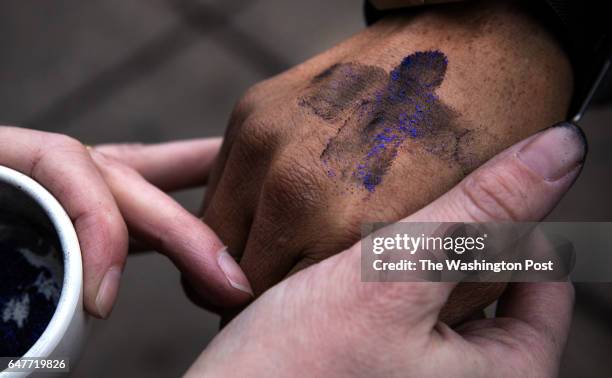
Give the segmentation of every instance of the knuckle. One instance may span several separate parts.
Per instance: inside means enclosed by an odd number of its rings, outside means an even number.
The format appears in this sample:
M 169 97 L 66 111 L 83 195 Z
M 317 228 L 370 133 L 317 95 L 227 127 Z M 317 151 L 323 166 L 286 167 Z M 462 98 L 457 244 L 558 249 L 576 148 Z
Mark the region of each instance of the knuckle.
M 512 169 L 501 169 L 499 170 L 483 170 L 467 177 L 460 185 L 460 189 L 465 199 L 463 207 L 474 221 L 502 221 L 507 220 L 514 221 L 518 221 L 524 212 L 524 208 L 527 204 L 527 194 L 525 188 L 525 182 L 521 179 L 519 174 Z
M 254 156 L 259 156 L 271 152 L 278 146 L 279 134 L 279 128 L 273 122 L 253 114 L 245 119 L 240 128 L 234 141 L 234 148 L 237 148 L 240 153 L 249 157 Z
M 105 233 L 108 238 L 115 239 L 122 239 L 127 236 L 127 229 L 115 206 L 110 203 L 104 203 L 97 206 L 92 213 L 92 222 L 98 226 L 102 233 Z
M 259 103 L 262 96 L 263 83 L 261 82 L 253 85 L 247 89 L 237 101 L 232 112 L 232 118 L 239 120 L 243 120 L 256 108 Z
M 298 150 L 279 155 L 272 165 L 264 182 L 264 198 L 272 202 L 280 204 L 284 207 L 290 207 L 304 209 L 317 207 L 323 200 L 325 192 L 322 188 L 321 173 L 318 165 L 311 161 L 312 158 Z
M 111 263 L 121 263 L 127 253 L 128 245 L 128 231 L 125 223 L 119 214 L 116 208 L 109 203 L 100 203 L 91 208 L 88 212 L 77 218 L 75 222 L 78 226 L 78 229 L 81 234 L 96 233 L 96 240 L 103 241 L 104 246 L 98 246 L 86 245 L 96 251 L 104 251 L 96 256 L 89 255 L 87 256 L 92 265 L 96 265 L 95 260 L 101 266 L 106 266 L 108 263 L 108 259 L 111 259 Z
M 123 254 L 127 252 L 128 238 L 128 231 L 125 223 L 115 208 L 107 205 L 101 209 L 96 217 L 101 229 L 105 230 L 105 233 L 108 234 L 108 238 L 109 248 L 117 253 Z

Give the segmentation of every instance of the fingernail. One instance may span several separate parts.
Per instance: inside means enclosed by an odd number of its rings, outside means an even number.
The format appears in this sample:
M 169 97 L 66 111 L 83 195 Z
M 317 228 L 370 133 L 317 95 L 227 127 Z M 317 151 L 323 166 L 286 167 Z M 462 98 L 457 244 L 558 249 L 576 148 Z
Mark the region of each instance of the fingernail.
M 527 167 L 547 181 L 555 181 L 566 175 L 577 167 L 583 164 L 587 150 L 587 144 L 586 139 L 581 129 L 577 126 L 570 123 L 561 123 L 539 133 L 518 152 L 517 156 Z
M 237 263 L 233 258 L 227 251 L 227 247 L 223 247 L 218 253 L 217 261 L 220 268 L 224 273 L 230 285 L 235 288 L 248 294 L 254 297 L 252 289 L 247 279 L 242 270 Z
M 118 291 L 122 270 L 120 267 L 115 266 L 108 269 L 103 278 L 98 289 L 98 291 L 95 302 L 99 316 L 104 319 L 108 317 L 113 307 Z

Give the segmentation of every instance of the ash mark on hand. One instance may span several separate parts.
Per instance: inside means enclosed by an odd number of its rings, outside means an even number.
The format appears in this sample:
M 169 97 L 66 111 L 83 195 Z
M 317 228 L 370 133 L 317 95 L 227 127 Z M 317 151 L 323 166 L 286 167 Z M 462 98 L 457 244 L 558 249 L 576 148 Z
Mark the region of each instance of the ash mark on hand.
M 444 80 L 448 63 L 447 57 L 441 51 L 426 51 L 409 54 L 389 73 L 379 67 L 352 63 L 335 64 L 313 78 L 307 90 L 307 94 L 299 99 L 299 105 L 307 108 L 318 117 L 334 125 L 340 124 L 336 135 L 330 139 L 321 156 L 330 177 L 337 177 L 356 182 L 372 193 L 379 185 L 397 157 L 400 147 L 408 140 L 415 140 L 428 152 L 445 159 L 459 163 L 464 171 L 471 170 L 475 159 L 469 148 L 461 145 L 463 141 L 472 141 L 474 131 L 458 126 L 457 113 L 438 98 L 436 91 Z

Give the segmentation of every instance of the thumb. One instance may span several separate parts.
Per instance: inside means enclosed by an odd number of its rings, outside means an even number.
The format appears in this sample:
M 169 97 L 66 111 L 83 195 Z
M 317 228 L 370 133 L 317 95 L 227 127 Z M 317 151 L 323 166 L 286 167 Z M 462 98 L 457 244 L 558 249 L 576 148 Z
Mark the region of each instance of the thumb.
M 540 220 L 550 212 L 569 188 L 580 172 L 586 153 L 586 140 L 581 130 L 575 125 L 564 123 L 540 132 L 505 150 L 468 176 L 451 190 L 427 206 L 401 221 L 406 222 L 523 222 Z M 412 282 L 383 282 L 379 283 L 362 283 L 353 287 L 368 290 L 367 296 L 360 292 L 359 297 L 381 296 L 386 301 L 395 302 L 394 311 L 400 319 L 412 318 L 411 327 L 422 325 L 430 330 L 436 325 L 439 313 L 456 284 L 452 283 Z M 359 243 L 347 252 L 353 266 L 358 265 L 361 257 L 361 247 Z
M 505 150 L 468 176 L 454 188 L 429 205 L 404 220 L 411 222 L 439 221 L 452 222 L 467 222 L 538 221 L 545 217 L 555 206 L 573 183 L 581 170 L 587 150 L 586 138 L 578 126 L 568 123 L 562 123 L 537 133 Z

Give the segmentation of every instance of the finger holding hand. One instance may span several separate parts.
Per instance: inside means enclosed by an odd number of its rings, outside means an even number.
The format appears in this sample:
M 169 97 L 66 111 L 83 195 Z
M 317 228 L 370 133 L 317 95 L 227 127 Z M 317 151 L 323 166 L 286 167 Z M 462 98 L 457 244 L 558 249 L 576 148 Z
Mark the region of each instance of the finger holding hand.
M 152 144 L 126 143 L 103 144 L 94 146 L 89 150 L 99 152 L 138 172 L 144 179 L 164 192 L 187 189 L 208 184 L 210 172 L 221 147 L 222 138 L 215 137 L 209 138 L 193 139 Z M 138 239 L 130 238 L 129 253 L 149 252 L 154 248 Z
M 182 207 L 169 196 L 147 181 L 133 169 L 98 151 L 92 150 L 91 155 L 112 192 L 131 234 L 148 245 L 169 257 L 184 275 L 196 292 L 217 307 L 231 307 L 246 304 L 252 297 L 251 289 L 248 281 L 239 266 L 227 252 L 223 244 L 209 227 Z M 168 169 L 176 169 L 169 164 Z

